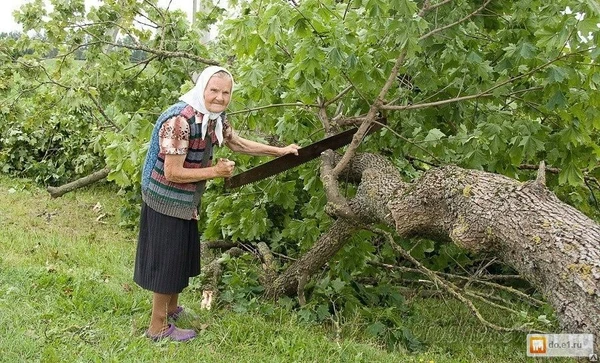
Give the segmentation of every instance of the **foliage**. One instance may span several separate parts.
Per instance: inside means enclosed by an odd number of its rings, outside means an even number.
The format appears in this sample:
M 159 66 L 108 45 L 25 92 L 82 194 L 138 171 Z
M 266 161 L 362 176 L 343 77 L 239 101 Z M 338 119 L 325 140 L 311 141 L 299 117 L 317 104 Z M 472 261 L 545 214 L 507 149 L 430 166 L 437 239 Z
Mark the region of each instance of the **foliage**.
M 93 145 L 89 145 L 90 135 L 96 135 L 98 130 L 95 126 L 84 121 L 75 113 L 61 117 L 56 114 L 52 114 L 42 111 L 38 113 L 21 113 L 19 122 L 8 123 L 4 125 L 4 136 L 1 140 L 0 162 L 4 173 L 18 173 L 23 176 L 30 177 L 43 184 L 52 183 L 64 183 L 76 176 L 91 172 L 102 160 L 102 155 L 93 149 Z M 48 92 L 48 98 L 52 97 L 52 92 Z
M 202 61 L 225 63 L 235 74 L 237 87 L 230 115 L 235 126 L 244 136 L 258 139 L 271 134 L 282 142 L 308 143 L 323 136 L 323 126 L 316 114 L 318 103 L 333 100 L 325 110 L 330 118 L 338 113 L 343 118 L 365 114 L 378 96 L 397 58 L 406 54 L 398 72 L 409 76 L 410 87 L 393 87 L 385 96 L 390 129 L 366 142 L 363 148 L 388 154 L 411 179 L 419 174 L 405 157 L 439 165 L 453 163 L 472 168 L 479 168 L 521 179 L 531 178 L 531 172 L 523 165 L 535 165 L 541 160 L 561 171 L 547 182 L 559 195 L 589 215 L 598 216 L 597 200 L 600 156 L 596 65 L 597 19 L 595 1 L 577 3 L 529 1 L 485 4 L 464 0 L 419 11 L 430 2 L 369 0 L 344 2 L 307 0 L 298 2 L 241 0 L 231 2 L 232 12 L 213 6 L 191 27 L 180 12 L 162 9 L 152 2 L 110 1 L 86 10 L 83 1 L 57 2 L 50 12 L 40 0 L 29 3 L 14 15 L 26 32 L 19 38 L 4 36 L 1 45 L 0 91 L 4 100 L 2 110 L 2 170 L 36 176 L 43 183 L 60 183 L 102 166 L 100 155 L 112 170 L 109 179 L 135 194 L 150 128 L 160 112 L 192 85 L 190 75 L 202 67 Z M 307 245 L 327 226 L 320 185 L 313 162 L 278 178 L 278 182 L 264 181 L 223 197 L 218 180 L 209 192 L 211 210 L 207 216 L 207 238 L 224 237 L 236 240 L 284 240 Z M 208 45 L 197 42 L 204 30 L 218 22 L 219 36 Z M 242 169 L 263 162 L 263 158 L 234 156 Z M 157 30 L 142 25 L 141 12 Z M 309 239 L 304 242 L 293 239 L 299 234 Z M 86 59 L 76 60 L 82 49 Z M 282 106 L 248 111 L 268 105 Z M 457 97 L 473 96 L 458 103 Z M 424 107 L 423 103 L 433 103 L 438 107 Z
M 597 73 L 599 6 L 597 1 L 480 1 L 346 0 L 234 0 L 229 11 L 211 4 L 192 26 L 181 12 L 164 10 L 153 1 L 109 0 L 86 10 L 83 1 L 52 1 L 53 10 L 47 10 L 41 0 L 24 5 L 16 16 L 26 33 L 0 39 L 0 166 L 4 172 L 31 176 L 43 184 L 61 183 L 107 165 L 112 169 L 108 179 L 121 188 L 125 225 L 135 225 L 139 192 L 140 171 L 152 126 L 159 113 L 193 85 L 191 74 L 210 63 L 221 63 L 232 71 L 237 81 L 229 116 L 236 130 L 246 138 L 304 144 L 321 139 L 329 129 L 374 110 L 386 115 L 389 128 L 364 140 L 360 150 L 378 152 L 391 158 L 409 181 L 433 165 L 454 164 L 498 173 L 522 180 L 531 179 L 540 160 L 550 166 L 547 184 L 560 198 L 600 221 L 600 96 L 597 91 L 600 79 Z M 326 201 L 315 161 L 269 179 L 224 194 L 221 180 L 212 181 L 205 195 L 201 225 L 205 239 L 225 239 L 244 242 L 268 241 L 273 251 L 293 257 L 307 250 L 332 221 L 323 211 Z M 344 295 L 343 310 L 350 315 L 353 302 L 373 293 L 382 305 L 388 304 L 386 292 L 350 287 L 356 277 L 381 277 L 367 262 L 397 262 L 392 252 L 369 235 L 359 235 L 336 257 L 340 263 L 314 284 L 312 305 L 318 321 L 333 309 L 332 295 Z M 433 241 L 403 241 L 431 269 L 473 268 L 473 256 Z M 263 162 L 264 158 L 235 155 L 220 149 L 215 156 L 233 158 L 241 171 Z M 373 326 L 374 335 L 398 334 L 391 341 L 411 341 L 396 321 L 389 330 Z M 208 27 L 218 25 L 218 37 L 205 45 L 199 41 Z M 229 281 L 235 285 L 253 288 L 249 280 Z M 241 288 L 244 297 L 252 296 Z

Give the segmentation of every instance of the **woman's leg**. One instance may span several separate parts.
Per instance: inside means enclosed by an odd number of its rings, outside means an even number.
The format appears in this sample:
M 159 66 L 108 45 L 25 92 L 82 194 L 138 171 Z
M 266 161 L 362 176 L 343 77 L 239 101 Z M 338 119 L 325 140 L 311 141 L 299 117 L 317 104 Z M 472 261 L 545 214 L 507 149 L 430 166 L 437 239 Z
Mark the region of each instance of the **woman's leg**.
M 152 302 L 152 313 L 150 325 L 148 333 L 152 335 L 157 335 L 167 330 L 168 326 L 167 321 L 167 314 L 173 294 L 162 294 L 154 292 Z
M 196 336 L 196 332 L 192 329 L 182 329 L 178 328 L 173 324 L 168 324 L 167 321 L 168 311 L 171 301 L 177 302 L 178 294 L 162 294 L 154 292 L 153 295 L 153 301 L 151 323 L 146 335 L 156 341 L 167 337 L 172 340 L 181 342 L 189 340 Z
M 178 307 L 178 295 L 180 294 L 172 294 L 169 302 L 168 309 L 168 314 L 172 314 L 176 312 Z

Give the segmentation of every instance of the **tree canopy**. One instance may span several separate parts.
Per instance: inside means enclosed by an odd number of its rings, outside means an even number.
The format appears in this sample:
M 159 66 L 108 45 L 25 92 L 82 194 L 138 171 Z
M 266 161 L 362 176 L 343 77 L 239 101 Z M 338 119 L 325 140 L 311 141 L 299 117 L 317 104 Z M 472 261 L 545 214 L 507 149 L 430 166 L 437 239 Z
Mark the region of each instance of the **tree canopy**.
M 531 166 L 544 159 L 556 176 L 549 181 L 550 187 L 589 215 L 597 214 L 597 181 L 600 176 L 598 137 L 599 122 L 596 91 L 599 80 L 596 70 L 598 2 L 538 1 L 503 2 L 487 1 L 368 1 L 231 1 L 228 10 L 213 5 L 190 26 L 183 13 L 159 8 L 153 1 L 107 1 L 86 11 L 83 1 L 53 1 L 54 11 L 48 12 L 41 1 L 33 1 L 14 14 L 25 30 L 21 38 L 7 37 L 2 42 L 3 135 L 2 159 L 4 171 L 24 172 L 46 183 L 58 183 L 101 166 L 103 158 L 112 171 L 110 178 L 123 187 L 135 186 L 149 128 L 160 111 L 193 85 L 191 75 L 209 63 L 230 67 L 236 78 L 235 98 L 229 114 L 236 128 L 250 137 L 306 144 L 349 124 L 359 124 L 373 111 L 387 114 L 389 128 L 361 147 L 389 155 L 410 179 L 431 165 L 452 164 L 495 172 L 519 179 L 531 178 Z M 276 200 L 299 174 L 303 179 L 306 199 L 320 195 L 313 163 L 278 180 L 276 191 L 261 195 L 262 201 L 292 211 L 295 202 Z M 254 229 L 229 229 L 229 238 L 260 238 L 267 229 L 253 222 Z M 219 35 L 207 45 L 200 42 L 203 32 L 216 23 Z M 250 197 L 254 190 L 274 187 L 272 180 L 243 190 Z M 252 197 L 229 201 L 253 206 Z M 23 143 L 39 154 L 23 155 Z M 243 168 L 258 161 L 239 159 Z M 305 217 L 320 217 L 305 209 Z M 85 60 L 75 61 L 84 49 Z M 75 134 L 86 134 L 84 143 Z M 21 133 L 29 140 L 18 140 Z

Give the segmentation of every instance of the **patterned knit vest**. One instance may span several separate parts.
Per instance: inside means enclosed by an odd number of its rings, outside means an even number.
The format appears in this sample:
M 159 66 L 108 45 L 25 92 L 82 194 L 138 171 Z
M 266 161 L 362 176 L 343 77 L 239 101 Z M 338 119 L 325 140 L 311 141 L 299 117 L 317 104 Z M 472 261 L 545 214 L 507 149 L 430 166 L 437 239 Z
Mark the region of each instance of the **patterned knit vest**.
M 213 146 L 218 143 L 214 131 L 214 126 L 209 125 L 206 139 L 201 139 L 201 123 L 196 123 L 194 109 L 185 102 L 180 102 L 172 106 L 159 116 L 153 130 L 142 174 L 142 199 L 149 207 L 158 212 L 170 216 L 188 220 L 192 219 L 197 212 L 204 189 L 205 182 L 185 183 L 175 183 L 167 180 L 164 175 L 164 154 L 160 153 L 159 142 L 159 131 L 165 121 L 177 116 L 183 116 L 188 122 L 190 130 L 188 153 L 185 157 L 184 168 L 200 168 L 208 140 L 211 140 Z M 212 147 L 209 146 L 210 152 L 210 157 L 206 166 L 210 166 L 212 157 Z

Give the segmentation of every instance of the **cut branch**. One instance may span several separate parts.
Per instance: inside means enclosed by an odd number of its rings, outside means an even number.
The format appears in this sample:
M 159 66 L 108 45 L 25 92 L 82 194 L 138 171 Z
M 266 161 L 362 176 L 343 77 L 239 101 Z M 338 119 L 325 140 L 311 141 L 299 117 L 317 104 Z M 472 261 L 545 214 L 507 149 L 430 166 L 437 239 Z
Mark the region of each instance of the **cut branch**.
M 263 286 L 273 284 L 277 276 L 277 264 L 268 246 L 265 242 L 259 242 L 257 245 L 258 251 L 260 255 L 264 272 L 263 282 Z
M 91 174 L 87 176 L 66 184 L 59 187 L 54 187 L 50 186 L 47 189 L 53 199 L 61 196 L 76 189 L 84 187 L 90 185 L 107 177 L 110 172 L 110 168 L 105 168 Z
M 536 181 L 535 182 L 541 186 L 545 186 L 546 184 L 546 179 L 545 172 L 546 174 L 545 166 L 545 162 L 543 161 L 541 161 L 537 173 Z

